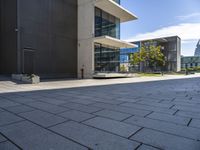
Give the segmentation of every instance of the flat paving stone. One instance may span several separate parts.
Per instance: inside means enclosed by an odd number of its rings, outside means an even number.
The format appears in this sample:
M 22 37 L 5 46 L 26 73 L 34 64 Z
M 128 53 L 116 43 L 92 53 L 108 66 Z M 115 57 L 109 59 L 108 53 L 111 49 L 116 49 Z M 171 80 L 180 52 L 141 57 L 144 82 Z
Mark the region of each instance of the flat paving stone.
M 50 128 L 51 130 L 80 143 L 92 149 L 97 150 L 134 150 L 138 145 L 139 147 L 139 143 L 111 134 L 94 128 L 81 124 L 71 121 Z
M 20 149 L 10 142 L 7 141 L 5 142 L 0 143 L 0 150 L 20 150 Z
M 95 118 L 91 119 L 84 122 L 83 123 L 87 125 L 92 126 L 96 128 L 100 129 L 116 134 L 127 138 L 135 133 L 142 128 L 137 126 L 132 125 L 117 121 L 104 118 L 98 117 Z
M 192 119 L 191 123 L 188 125 L 191 127 L 200 128 L 200 120 L 196 119 Z
M 96 103 L 91 105 L 92 106 L 94 106 L 102 108 L 111 110 L 123 113 L 125 113 L 138 116 L 142 116 L 142 117 L 147 115 L 152 112 L 150 111 L 138 109 L 134 109 L 129 107 L 125 107 L 117 105 L 114 105 L 102 103 Z
M 130 107 L 136 109 L 146 110 L 151 111 L 164 113 L 169 114 L 174 114 L 176 111 L 176 109 L 171 110 L 173 109 L 168 109 L 155 106 L 150 106 L 142 104 L 130 103 L 125 103 L 120 106 L 123 106 Z
M 59 116 L 61 116 L 65 118 L 70 119 L 75 121 L 80 122 L 87 120 L 94 117 L 94 115 L 88 113 L 82 112 L 75 110 L 71 110 L 67 111 L 63 113 L 59 114 Z
M 137 103 L 151 106 L 164 108 L 168 109 L 174 105 L 172 103 L 168 104 L 158 103 L 158 102 L 144 101 L 141 101 L 137 102 Z
M 197 142 L 197 141 L 184 138 L 168 134 L 161 132 L 159 132 L 154 130 L 146 129 L 144 128 L 139 132 L 134 135 L 131 139 L 142 142 L 146 144 L 154 145 L 155 146 L 161 148 L 159 149 L 170 150 L 198 150 L 200 147 L 200 142 Z
M 81 104 L 87 105 L 92 104 L 97 102 L 95 101 L 83 99 L 78 98 L 80 99 L 75 99 L 73 98 L 68 101 Z
M 134 116 L 130 118 L 124 121 L 124 122 L 139 126 L 156 130 L 167 133 L 172 134 L 179 136 L 188 138 L 196 140 L 199 140 L 200 138 L 200 130 L 198 129 L 188 127 L 174 124 L 172 123 L 165 122 L 157 120 L 150 119 L 148 118 L 143 118 Z
M 11 125 L 6 126 L 4 127 L 0 127 L 0 131 L 12 141 L 20 147 L 25 150 L 84 150 L 88 149 L 84 147 L 67 139 L 60 136 L 47 130 L 40 127 L 34 124 L 27 121 L 25 121 Z
M 179 116 L 180 116 L 192 118 L 200 119 L 200 113 L 192 112 L 184 111 L 180 110 L 174 115 Z
M 189 118 L 176 116 L 168 115 L 169 114 L 155 113 L 155 112 L 147 116 L 147 118 L 155 119 L 164 121 L 173 123 L 187 126 L 187 125 L 190 121 L 191 119 Z
M 1 112 L 0 115 L 0 126 L 4 126 L 12 123 L 18 122 L 23 120 L 25 120 L 11 113 L 7 112 Z
M 34 108 L 23 105 L 19 105 L 19 106 L 8 107 L 5 109 L 11 112 L 16 113 L 16 114 L 26 112 L 36 110 Z
M 35 108 L 48 112 L 56 114 L 61 113 L 65 111 L 69 110 L 69 109 L 55 105 L 42 102 L 34 102 L 32 103 L 28 103 L 27 105 L 32 107 Z
M 59 100 L 55 98 L 51 98 L 43 97 L 42 98 L 38 98 L 37 100 L 47 103 L 57 105 L 61 105 L 67 102 L 63 100 Z
M 0 133 L 0 143 L 6 141 L 6 140 Z
M 199 107 L 183 106 L 184 105 L 176 105 L 172 108 L 174 109 L 186 111 L 190 112 L 199 113 L 200 113 L 200 111 Z
M 114 111 L 108 110 L 101 110 L 103 111 L 99 111 L 95 113 L 94 114 L 99 116 L 113 119 L 119 121 L 121 121 L 131 116 L 132 116 L 132 115 L 124 113 Z
M 144 145 L 144 144 L 140 146 L 137 150 L 160 150 L 160 149 L 152 147 L 153 146 Z
M 11 101 L 23 104 L 25 104 L 37 101 L 36 99 L 30 98 L 20 96 L 18 97 L 11 97 L 9 98 Z
M 74 103 L 70 102 L 72 103 L 67 103 L 62 105 L 62 107 L 66 107 L 72 109 L 79 110 L 77 111 L 82 111 L 88 113 L 93 113 L 98 111 L 102 109 L 101 108 L 88 106 L 86 105 L 75 103 Z
M 0 108 L 0 112 L 3 112 L 4 110 Z
M 33 111 L 24 113 L 20 113 L 19 115 L 27 119 L 28 120 L 29 120 L 44 127 L 49 127 L 55 125 L 59 123 L 61 123 L 65 121 L 66 121 L 68 120 L 61 117 L 45 112 L 38 110 Z
M 14 106 L 20 105 L 21 104 L 17 103 L 7 100 L 0 100 L 0 107 L 3 108 Z

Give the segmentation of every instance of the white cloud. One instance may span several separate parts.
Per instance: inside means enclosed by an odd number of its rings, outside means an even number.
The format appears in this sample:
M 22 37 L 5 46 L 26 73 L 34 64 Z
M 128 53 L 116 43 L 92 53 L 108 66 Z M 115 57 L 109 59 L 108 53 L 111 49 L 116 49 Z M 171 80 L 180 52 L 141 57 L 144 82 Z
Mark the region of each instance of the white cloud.
M 152 32 L 150 32 L 138 34 L 135 36 L 127 40 L 127 41 L 131 42 L 132 41 L 137 41 L 147 39 L 159 38 L 163 37 L 172 36 L 179 36 L 182 40 L 182 42 L 185 42 L 197 40 L 200 38 L 200 23 L 186 23 L 177 25 L 173 26 L 170 26 L 162 28 L 159 29 Z
M 180 20 L 185 20 L 193 18 L 197 18 L 195 19 L 200 18 L 200 12 L 196 12 L 196 13 L 189 14 L 187 15 L 179 16 L 175 17 Z

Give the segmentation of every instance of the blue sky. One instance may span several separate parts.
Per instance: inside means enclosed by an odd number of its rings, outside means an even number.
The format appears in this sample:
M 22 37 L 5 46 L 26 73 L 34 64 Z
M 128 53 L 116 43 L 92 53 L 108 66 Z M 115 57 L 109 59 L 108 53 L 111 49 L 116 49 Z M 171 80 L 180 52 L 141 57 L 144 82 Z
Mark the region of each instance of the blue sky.
M 197 43 L 200 38 L 200 0 L 121 0 L 121 5 L 133 13 L 138 17 L 138 20 L 128 22 L 122 24 L 121 29 L 121 39 L 125 40 L 132 41 L 143 39 L 147 39 L 167 36 L 178 35 L 182 40 L 182 55 L 189 56 L 194 55 L 194 51 Z

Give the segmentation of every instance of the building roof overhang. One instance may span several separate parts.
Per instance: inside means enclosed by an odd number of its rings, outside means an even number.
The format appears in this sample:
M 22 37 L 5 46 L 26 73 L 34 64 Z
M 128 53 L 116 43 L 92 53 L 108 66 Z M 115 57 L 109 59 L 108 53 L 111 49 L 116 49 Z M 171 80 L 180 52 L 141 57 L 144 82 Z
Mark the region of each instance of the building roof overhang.
M 124 41 L 108 36 L 102 36 L 100 37 L 96 37 L 94 38 L 94 42 L 97 43 L 105 45 L 114 47 L 119 48 L 134 48 L 138 47 L 137 45 Z
M 107 12 L 112 15 L 120 19 L 120 22 L 125 22 L 137 19 L 137 16 L 132 13 L 124 8 L 123 7 L 112 0 L 96 0 L 95 5 L 97 7 L 101 9 L 106 12 Z

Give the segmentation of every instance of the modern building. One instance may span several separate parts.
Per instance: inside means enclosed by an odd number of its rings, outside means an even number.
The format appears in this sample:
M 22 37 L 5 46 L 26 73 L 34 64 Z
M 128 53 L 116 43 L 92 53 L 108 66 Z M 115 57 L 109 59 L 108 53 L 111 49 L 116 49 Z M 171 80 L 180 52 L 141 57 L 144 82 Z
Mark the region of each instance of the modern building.
M 181 70 L 181 39 L 177 36 L 173 36 L 171 37 L 167 37 L 152 39 L 147 39 L 139 41 L 131 42 L 134 44 L 138 45 L 138 51 L 139 51 L 141 46 L 144 45 L 149 45 L 147 44 L 152 43 L 156 45 L 154 46 L 161 46 L 162 53 L 164 54 L 165 58 L 165 62 L 166 62 L 164 67 L 163 69 L 162 67 L 163 71 L 170 72 L 177 72 Z M 141 63 L 140 65 L 140 71 L 144 70 L 144 65 L 143 67 Z M 157 68 L 157 70 L 160 70 L 162 68 Z M 148 69 L 147 67 L 146 69 Z
M 194 56 L 200 56 L 200 40 L 199 40 L 196 46 L 195 52 Z
M 137 17 L 120 5 L 120 0 L 51 0 L 47 1 L 41 0 L 0 0 L 0 21 L 0 40 L 1 44 L 0 55 L 0 74 L 10 74 L 17 73 L 36 74 L 42 77 L 81 77 L 82 75 L 86 78 L 91 78 L 94 72 L 103 71 L 115 71 L 119 69 L 119 58 L 120 48 L 131 48 L 135 46 L 134 44 L 126 42 L 120 40 L 120 23 L 137 19 Z
M 133 43 L 138 46 L 134 48 L 128 48 L 120 49 L 120 69 L 121 67 L 120 71 L 123 72 L 137 72 L 139 71 L 138 67 L 134 66 L 134 68 L 131 63 L 131 55 L 133 55 L 135 53 L 140 51 L 140 46 L 141 48 L 140 44 L 142 43 L 139 42 Z
M 200 67 L 200 56 L 184 56 L 186 57 L 181 57 L 181 69 L 193 68 Z

